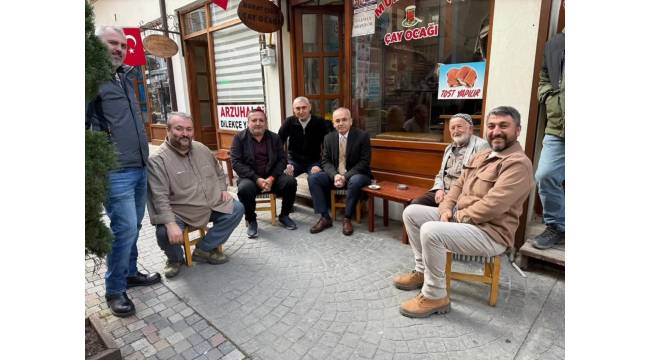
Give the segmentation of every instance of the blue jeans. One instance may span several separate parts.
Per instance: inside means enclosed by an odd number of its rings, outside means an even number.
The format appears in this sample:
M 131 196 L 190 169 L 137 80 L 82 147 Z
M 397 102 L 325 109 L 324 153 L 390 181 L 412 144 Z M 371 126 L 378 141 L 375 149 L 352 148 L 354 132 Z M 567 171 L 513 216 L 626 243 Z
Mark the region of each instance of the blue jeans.
M 565 197 L 563 185 L 565 178 L 565 139 L 553 135 L 545 134 L 543 141 L 543 146 L 535 176 L 539 187 L 539 193 L 543 209 L 543 220 L 546 225 L 554 225 L 559 231 L 565 231 Z
M 312 197 L 314 212 L 325 217 L 329 217 L 330 194 L 330 190 L 335 188 L 333 183 L 328 174 L 323 171 L 318 173 L 309 175 L 308 182 L 310 193 Z M 371 181 L 367 175 L 361 174 L 357 174 L 350 177 L 346 184 L 347 191 L 345 213 L 346 218 L 351 219 L 356 208 L 356 205 L 362 194 L 361 189 L 365 186 L 369 185 Z
M 203 240 L 196 245 L 202 250 L 208 252 L 216 248 L 220 245 L 226 242 L 234 230 L 239 224 L 244 214 L 244 208 L 241 202 L 233 200 L 234 204 L 233 208 L 233 212 L 229 214 L 212 211 L 209 221 L 214 224 L 208 231 Z M 156 227 L 156 236 L 159 247 L 164 251 L 170 262 L 180 263 L 184 261 L 182 244 L 170 244 L 165 225 L 159 223 Z M 187 225 L 178 217 L 176 217 L 176 222 L 182 231 Z
M 104 204 L 107 214 L 110 219 L 110 226 L 114 237 L 111 251 L 107 256 L 107 269 L 105 276 L 106 295 L 112 295 L 126 291 L 126 277 L 135 275 L 137 271 L 137 260 L 138 254 L 137 241 L 145 208 L 147 192 L 147 172 L 145 167 L 140 168 L 127 168 L 111 171 L 108 176 L 109 190 Z

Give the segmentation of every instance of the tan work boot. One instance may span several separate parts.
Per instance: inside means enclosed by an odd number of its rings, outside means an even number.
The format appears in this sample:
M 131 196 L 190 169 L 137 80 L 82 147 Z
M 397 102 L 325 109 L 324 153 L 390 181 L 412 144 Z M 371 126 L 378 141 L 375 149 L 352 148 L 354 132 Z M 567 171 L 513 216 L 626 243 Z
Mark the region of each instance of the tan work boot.
M 209 252 L 204 251 L 197 247 L 196 247 L 192 253 L 192 257 L 195 261 L 200 262 L 206 262 L 212 264 L 222 264 L 228 261 L 227 256 L 221 252 L 217 252 L 213 250 Z
M 178 262 L 174 262 L 169 260 L 168 259 L 164 268 L 164 274 L 166 278 L 172 278 L 177 275 L 180 271 L 181 269 L 182 263 Z
M 424 273 L 414 270 L 409 273 L 395 276 L 393 280 L 396 288 L 403 290 L 413 290 L 420 289 L 424 282 Z
M 433 314 L 444 314 L 449 312 L 450 308 L 450 300 L 448 296 L 437 299 L 428 299 L 420 292 L 416 297 L 404 302 L 400 305 L 400 313 L 405 316 L 419 318 L 427 317 Z

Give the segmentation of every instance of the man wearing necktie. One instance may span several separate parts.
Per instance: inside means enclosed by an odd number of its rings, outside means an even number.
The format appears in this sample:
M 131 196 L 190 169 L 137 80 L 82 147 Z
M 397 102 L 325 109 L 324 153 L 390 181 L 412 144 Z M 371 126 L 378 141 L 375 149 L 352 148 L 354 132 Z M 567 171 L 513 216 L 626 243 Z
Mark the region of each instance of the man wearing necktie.
M 314 206 L 314 212 L 321 215 L 317 223 L 309 229 L 311 233 L 317 233 L 332 226 L 332 221 L 329 211 L 328 195 L 333 186 L 338 189 L 347 188 L 347 196 L 342 231 L 344 235 L 351 235 L 353 231 L 351 220 L 356 205 L 361 195 L 361 189 L 369 184 L 372 176 L 370 170 L 371 150 L 369 134 L 357 128 L 352 128 L 353 121 L 349 109 L 341 107 L 334 111 L 332 121 L 337 132 L 331 132 L 325 137 L 321 165 L 324 171 L 311 175 L 308 180 Z

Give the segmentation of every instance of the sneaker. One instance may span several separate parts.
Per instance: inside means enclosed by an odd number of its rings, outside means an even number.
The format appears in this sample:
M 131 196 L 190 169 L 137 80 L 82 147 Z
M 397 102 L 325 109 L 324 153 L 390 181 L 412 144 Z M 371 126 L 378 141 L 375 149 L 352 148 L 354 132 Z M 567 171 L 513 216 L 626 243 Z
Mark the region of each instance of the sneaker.
M 208 252 L 204 251 L 197 247 L 193 250 L 192 257 L 196 262 L 206 262 L 212 264 L 222 264 L 228 261 L 227 257 L 223 253 L 219 254 L 212 252 Z
M 297 227 L 295 223 L 292 219 L 290 219 L 289 215 L 284 215 L 279 217 L 279 222 L 286 228 L 290 230 L 295 230 Z
M 400 305 L 400 313 L 405 316 L 409 317 L 420 318 L 427 317 L 433 314 L 444 314 L 450 312 L 450 300 L 448 296 L 437 299 L 431 299 L 427 298 L 420 292 L 416 297 L 406 301 Z
M 211 251 L 212 256 L 216 258 L 219 264 L 225 263 L 229 261 L 229 259 L 225 253 L 217 247 Z
M 564 232 L 558 230 L 555 226 L 551 225 L 547 225 L 543 233 L 537 236 L 533 240 L 533 246 L 538 249 L 548 249 L 563 241 L 564 241 Z
M 403 290 L 414 290 L 419 289 L 423 286 L 424 280 L 424 273 L 414 270 L 409 273 L 400 275 L 394 277 L 393 281 L 396 288 Z
M 178 262 L 174 262 L 169 260 L 168 259 L 164 268 L 164 274 L 167 279 L 172 278 L 176 276 L 180 272 L 182 263 Z
M 247 232 L 248 238 L 256 238 L 258 235 L 258 225 L 256 220 L 252 220 L 254 221 L 248 222 L 248 227 Z

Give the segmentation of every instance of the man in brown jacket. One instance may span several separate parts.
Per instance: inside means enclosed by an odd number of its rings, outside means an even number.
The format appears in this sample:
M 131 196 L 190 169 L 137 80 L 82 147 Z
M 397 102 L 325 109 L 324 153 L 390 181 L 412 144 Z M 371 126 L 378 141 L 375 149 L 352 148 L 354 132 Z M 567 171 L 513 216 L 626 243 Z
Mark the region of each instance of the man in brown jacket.
M 189 115 L 182 113 L 171 113 L 168 119 L 166 140 L 148 160 L 148 209 L 151 223 L 156 226 L 156 236 L 159 245 L 168 258 L 164 271 L 166 277 L 170 278 L 177 275 L 183 262 L 183 230 L 187 225 L 197 228 L 206 226 L 210 222 L 214 223 L 200 243 L 198 243 L 192 254 L 193 260 L 215 264 L 220 264 L 228 261 L 227 257 L 219 249 L 219 245 L 225 243 L 233 231 L 241 221 L 245 208 L 227 192 L 226 176 L 210 149 L 203 144 L 193 140 L 193 122 Z
M 476 256 L 497 256 L 514 245 L 514 237 L 523 205 L 534 185 L 532 165 L 517 140 L 521 130 L 519 112 L 510 106 L 499 106 L 487 114 L 487 139 L 491 149 L 478 153 L 453 185 L 438 208 L 415 204 L 407 207 L 402 215 L 415 259 L 415 269 L 411 273 L 395 276 L 393 285 L 402 290 L 422 289 L 417 296 L 401 304 L 400 311 L 402 315 L 410 317 L 426 317 L 436 313 L 447 313 L 450 308 L 450 302 L 446 289 L 445 269 L 447 252 Z

